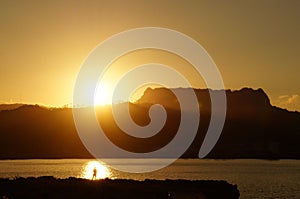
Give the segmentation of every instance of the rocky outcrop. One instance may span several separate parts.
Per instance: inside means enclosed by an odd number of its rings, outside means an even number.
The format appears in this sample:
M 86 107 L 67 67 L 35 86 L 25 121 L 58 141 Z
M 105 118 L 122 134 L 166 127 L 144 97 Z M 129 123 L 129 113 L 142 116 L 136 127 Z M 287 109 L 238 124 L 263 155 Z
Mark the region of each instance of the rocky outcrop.
M 12 198 L 16 199 L 23 198 L 74 198 L 87 198 L 92 199 L 94 198 L 109 199 L 115 198 L 116 199 L 128 198 L 133 199 L 170 199 L 174 198 L 179 199 L 187 198 L 208 199 L 217 199 L 222 198 L 231 199 L 235 199 L 239 198 L 239 192 L 236 185 L 232 185 L 224 181 L 219 181 L 197 180 L 193 181 L 185 180 L 149 180 L 141 181 L 116 179 L 114 180 L 108 179 L 91 181 L 91 180 L 71 178 L 67 179 L 56 179 L 52 177 L 41 177 L 37 178 L 18 178 L 14 180 L 4 179 L 0 179 L 0 198 Z

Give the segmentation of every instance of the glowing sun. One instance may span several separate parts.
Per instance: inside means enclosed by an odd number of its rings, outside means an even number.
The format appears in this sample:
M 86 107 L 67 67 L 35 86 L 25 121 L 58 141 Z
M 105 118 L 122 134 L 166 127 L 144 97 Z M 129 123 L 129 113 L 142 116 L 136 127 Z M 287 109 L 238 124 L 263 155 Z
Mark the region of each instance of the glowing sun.
M 98 85 L 96 91 L 94 98 L 94 105 L 97 106 L 109 105 L 112 104 L 112 92 L 110 88 L 107 84 L 102 83 Z

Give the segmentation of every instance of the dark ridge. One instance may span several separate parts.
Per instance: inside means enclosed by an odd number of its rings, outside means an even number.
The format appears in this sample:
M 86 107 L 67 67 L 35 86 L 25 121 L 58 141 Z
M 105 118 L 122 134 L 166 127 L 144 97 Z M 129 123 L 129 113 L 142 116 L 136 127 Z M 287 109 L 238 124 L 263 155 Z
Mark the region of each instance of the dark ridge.
M 95 198 L 108 199 L 116 198 L 145 199 L 160 199 L 183 198 L 217 199 L 221 198 L 232 199 L 237 199 L 240 195 L 236 185 L 232 185 L 224 181 L 200 180 L 191 181 L 187 180 L 147 180 L 141 181 L 120 179 L 110 180 L 112 179 L 94 180 L 96 181 L 75 178 L 61 179 L 56 179 L 50 176 L 43 176 L 45 177 L 33 178 L 18 178 L 13 180 L 5 179 L 0 179 L 0 198 L 12 198 L 17 199 L 22 198 L 29 198 L 33 199 L 38 198 L 56 198 L 87 198 L 91 199 Z
M 284 158 L 293 159 L 300 159 L 300 150 L 299 146 L 300 134 L 300 113 L 288 111 L 271 105 L 268 97 L 262 89 L 244 88 L 238 91 L 226 90 L 227 100 L 227 110 L 225 124 L 221 136 L 208 158 L 247 158 L 280 159 Z M 12 110 L 0 111 L 0 159 L 55 158 L 88 158 L 92 157 L 82 143 L 76 131 L 71 108 L 48 108 L 35 105 L 24 105 Z M 112 106 L 107 106 L 97 109 L 98 119 L 107 136 L 113 143 L 126 150 L 139 153 L 155 151 L 169 143 L 175 136 L 179 127 L 181 114 L 179 104 L 172 90 L 176 90 L 184 94 L 189 88 L 178 88 L 174 89 L 160 88 L 152 89 L 148 88 L 138 102 L 129 104 L 131 117 L 139 125 L 144 126 L 150 123 L 149 108 L 154 104 L 158 103 L 166 107 L 167 120 L 162 129 L 155 135 L 149 138 L 136 138 L 124 133 L 114 121 L 111 110 Z M 209 92 L 221 92 L 216 90 L 200 89 L 194 89 L 200 107 L 200 122 L 196 137 L 191 145 L 181 158 L 198 158 L 198 153 L 207 131 L 211 115 L 211 105 Z M 114 105 L 120 112 L 127 103 Z M 187 113 L 192 110 L 186 109 Z
M 7 110 L 13 110 L 18 108 L 19 107 L 24 105 L 25 104 L 16 103 L 14 104 L 0 104 L 0 111 Z

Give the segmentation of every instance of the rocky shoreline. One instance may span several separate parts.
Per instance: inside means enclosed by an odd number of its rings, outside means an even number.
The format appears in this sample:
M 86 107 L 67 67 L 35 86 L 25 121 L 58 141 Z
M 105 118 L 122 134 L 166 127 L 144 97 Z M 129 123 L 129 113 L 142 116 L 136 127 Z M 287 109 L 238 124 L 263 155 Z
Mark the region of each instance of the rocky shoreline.
M 147 180 L 142 181 L 119 179 L 114 179 L 90 180 L 77 178 L 57 179 L 51 176 L 43 176 L 45 177 L 33 178 L 0 179 L 0 198 L 38 198 L 90 198 L 113 199 L 125 198 L 136 199 L 150 199 L 187 198 L 191 199 L 195 198 L 212 199 L 219 198 L 234 199 L 239 198 L 239 192 L 236 185 L 232 185 L 224 181 L 200 180 L 191 181 L 189 180 Z

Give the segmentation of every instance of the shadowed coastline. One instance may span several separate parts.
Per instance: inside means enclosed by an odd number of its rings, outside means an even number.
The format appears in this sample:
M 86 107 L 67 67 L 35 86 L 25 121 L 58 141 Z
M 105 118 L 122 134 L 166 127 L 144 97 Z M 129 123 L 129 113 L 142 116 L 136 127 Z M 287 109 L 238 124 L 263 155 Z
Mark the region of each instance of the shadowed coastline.
M 271 105 L 267 95 L 262 89 L 254 90 L 247 87 L 238 91 L 226 90 L 227 100 L 227 112 L 225 124 L 221 135 L 217 143 L 207 158 L 246 158 L 269 159 L 300 159 L 299 145 L 300 119 L 300 113 L 288 111 Z M 93 158 L 81 142 L 76 130 L 72 114 L 72 108 L 47 108 L 39 106 L 14 104 L 8 111 L 9 105 L 3 106 L 0 112 L 0 159 L 38 159 L 67 158 Z M 110 106 L 98 107 L 97 114 L 102 129 L 106 132 L 106 136 L 116 145 L 128 151 L 139 153 L 144 153 L 157 150 L 169 143 L 176 135 L 180 122 L 180 108 L 178 102 L 170 89 L 162 88 L 147 89 L 142 97 L 135 104 L 130 103 L 129 107 L 132 118 L 137 125 L 144 126 L 150 123 L 149 110 L 152 104 L 159 103 L 165 107 L 167 115 L 167 120 L 161 131 L 149 138 L 137 138 L 130 136 L 122 131 L 113 119 Z M 198 153 L 210 122 L 211 106 L 208 89 L 195 89 L 200 107 L 200 122 L 196 137 L 191 145 L 181 158 L 198 158 Z M 115 105 L 117 109 L 128 105 L 127 102 Z M 184 93 L 190 88 L 177 88 L 178 92 Z M 101 158 L 112 158 L 109 156 Z
M 191 199 L 195 198 L 199 199 L 214 199 L 221 198 L 234 199 L 239 198 L 239 192 L 236 185 L 232 185 L 224 181 L 200 180 L 191 181 L 189 180 L 147 180 L 142 181 L 119 179 L 111 180 L 113 179 L 91 180 L 77 178 L 57 179 L 51 176 L 45 176 L 37 178 L 30 177 L 28 178 L 4 179 L 0 179 L 0 196 L 3 198 L 70 198 L 90 198 L 113 199 L 125 198 L 138 199 L 142 198 L 144 199 L 187 198 Z

